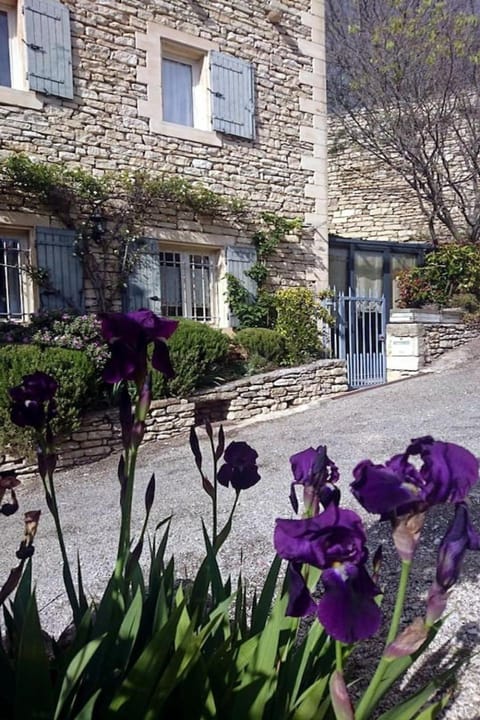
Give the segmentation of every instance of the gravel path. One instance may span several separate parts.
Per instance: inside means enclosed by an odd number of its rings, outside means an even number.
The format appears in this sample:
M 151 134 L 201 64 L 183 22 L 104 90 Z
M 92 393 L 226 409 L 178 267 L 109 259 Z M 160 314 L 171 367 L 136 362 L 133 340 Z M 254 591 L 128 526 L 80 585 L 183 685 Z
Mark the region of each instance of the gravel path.
M 330 399 L 318 400 L 304 409 L 268 415 L 262 420 L 226 426 L 227 440 L 246 440 L 258 450 L 262 482 L 241 495 L 234 530 L 223 552 L 223 564 L 234 573 L 241 567 L 252 585 L 261 582 L 272 558 L 272 533 L 275 517 L 292 515 L 288 500 L 290 477 L 288 456 L 311 445 L 327 444 L 330 457 L 340 466 L 343 504 L 363 513 L 373 548 L 382 540 L 386 545 L 384 584 L 393 586 L 399 569 L 389 545 L 389 528 L 362 512 L 348 493 L 352 467 L 366 456 L 379 463 L 404 449 L 410 438 L 430 434 L 436 438 L 459 442 L 480 457 L 479 419 L 480 344 L 477 340 L 439 360 L 430 372 L 408 380 Z M 71 558 L 80 552 L 85 583 L 92 597 L 99 593 L 111 571 L 118 533 L 118 483 L 116 479 L 116 458 L 58 474 L 56 490 Z M 209 519 L 209 507 L 184 438 L 164 443 L 149 444 L 141 451 L 135 502 L 135 525 L 140 526 L 144 490 L 152 471 L 157 475 L 157 492 L 152 514 L 152 528 L 165 516 L 173 514 L 170 548 L 175 551 L 178 576 L 191 576 L 202 553 L 201 517 Z M 21 510 L 43 508 L 37 539 L 34 565 L 39 603 L 45 628 L 58 634 L 68 621 L 68 610 L 62 594 L 60 562 L 53 529 L 38 483 L 30 480 L 19 492 Z M 480 611 L 479 554 L 469 553 L 461 578 L 449 601 L 450 616 L 441 638 L 456 634 L 458 644 L 475 647 L 480 639 Z M 442 509 L 431 513 L 417 560 L 405 620 L 423 611 L 424 595 L 434 574 L 435 551 L 452 509 Z M 450 720 L 478 720 L 480 658 L 476 658 L 463 678 L 461 690 L 445 716 Z M 2 520 L 3 543 L 7 550 L 0 560 L 0 577 L 5 577 L 22 533 L 21 513 Z M 480 488 L 472 493 L 472 511 L 476 526 L 480 529 Z M 233 495 L 221 487 L 224 509 L 226 513 Z M 365 663 L 370 654 L 365 650 Z

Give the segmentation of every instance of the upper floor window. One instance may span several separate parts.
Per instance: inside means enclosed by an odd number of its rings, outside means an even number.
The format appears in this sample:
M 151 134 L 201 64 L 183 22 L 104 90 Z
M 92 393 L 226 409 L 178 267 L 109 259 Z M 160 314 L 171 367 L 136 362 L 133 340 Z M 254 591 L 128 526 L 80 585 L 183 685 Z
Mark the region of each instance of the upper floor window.
M 216 145 L 222 144 L 217 132 L 250 139 L 254 139 L 254 96 L 253 67 L 249 62 L 226 53 L 219 52 L 215 43 L 154 23 L 148 23 L 146 35 L 137 35 L 138 46 L 146 51 L 146 65 L 138 68 L 138 81 L 147 84 L 147 100 L 138 100 L 139 113 L 149 118 L 152 131 L 180 138 Z
M 11 86 L 11 72 L 10 63 L 9 40 L 9 19 L 8 12 L 0 9 L 0 85 L 5 86 Z
M 17 104 L 21 106 L 39 107 L 27 99 L 28 94 L 22 91 L 34 91 L 66 98 L 73 98 L 71 43 L 68 7 L 57 0 L 23 0 L 22 4 L 16 0 L 0 0 L 0 104 Z

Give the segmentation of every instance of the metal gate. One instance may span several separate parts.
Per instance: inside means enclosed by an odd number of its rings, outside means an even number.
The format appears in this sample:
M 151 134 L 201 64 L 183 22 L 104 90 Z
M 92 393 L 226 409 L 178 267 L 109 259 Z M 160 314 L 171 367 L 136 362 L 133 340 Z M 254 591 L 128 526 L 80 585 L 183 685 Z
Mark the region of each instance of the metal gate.
M 360 296 L 343 293 L 339 293 L 327 301 L 326 305 L 335 320 L 335 324 L 332 328 L 330 342 L 333 357 L 346 360 L 347 366 L 347 379 L 350 388 L 357 388 L 381 384 L 386 382 L 386 363 L 385 346 L 386 314 L 385 297 Z

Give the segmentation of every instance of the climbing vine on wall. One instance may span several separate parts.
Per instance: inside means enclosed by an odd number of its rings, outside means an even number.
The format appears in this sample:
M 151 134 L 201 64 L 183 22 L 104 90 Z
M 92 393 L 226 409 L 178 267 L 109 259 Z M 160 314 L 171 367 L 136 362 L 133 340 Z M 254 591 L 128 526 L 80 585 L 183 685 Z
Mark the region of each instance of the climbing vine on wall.
M 269 268 L 268 261 L 281 242 L 285 240 L 286 236 L 302 227 L 302 222 L 300 218 L 286 218 L 271 212 L 263 212 L 260 217 L 262 226 L 253 236 L 252 240 L 257 252 L 257 260 L 245 274 L 256 283 L 257 290 L 255 298 L 237 277 L 231 274 L 227 274 L 227 300 L 231 311 L 238 320 L 240 327 L 273 327 L 276 315 L 274 295 L 268 289 Z
M 213 191 L 203 185 L 178 176 L 158 175 L 145 172 L 109 172 L 97 176 L 82 168 L 70 168 L 60 164 L 35 161 L 18 152 L 0 162 L 0 191 L 2 195 L 20 198 L 22 206 L 47 211 L 58 218 L 66 228 L 74 229 L 77 234 L 76 252 L 82 262 L 85 275 L 89 280 L 95 294 L 97 307 L 101 310 L 111 309 L 136 261 L 136 240 L 144 234 L 147 221 L 162 203 L 190 210 L 196 215 L 220 216 L 226 218 L 239 218 L 245 213 L 245 205 L 240 199 L 227 197 Z M 32 279 L 38 284 L 49 284 L 49 278 L 37 272 Z M 112 283 L 112 277 L 118 280 Z

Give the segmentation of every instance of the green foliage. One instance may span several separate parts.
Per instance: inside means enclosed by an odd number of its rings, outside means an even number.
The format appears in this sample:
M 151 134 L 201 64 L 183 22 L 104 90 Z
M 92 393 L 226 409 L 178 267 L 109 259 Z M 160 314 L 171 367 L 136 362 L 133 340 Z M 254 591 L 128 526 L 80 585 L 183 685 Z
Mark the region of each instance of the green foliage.
M 235 315 L 239 322 L 239 328 L 256 328 L 260 327 L 271 328 L 274 323 L 276 313 L 274 299 L 272 293 L 264 289 L 258 289 L 255 298 L 251 294 L 235 276 L 227 273 L 227 298 L 231 312 Z
M 302 221 L 298 218 L 288 218 L 269 212 L 262 212 L 261 217 L 262 227 L 255 233 L 252 239 L 257 251 L 257 260 L 245 274 L 256 283 L 257 292 L 255 297 L 245 288 L 239 279 L 227 273 L 227 300 L 231 311 L 238 319 L 240 328 L 256 328 L 261 327 L 272 328 L 274 324 L 276 315 L 276 308 L 272 294 L 267 288 L 269 272 L 268 265 L 268 260 L 288 234 L 299 230 L 302 226 Z
M 228 353 L 230 343 L 227 335 L 221 331 L 199 322 L 191 320 L 181 320 L 177 329 L 168 342 L 171 361 L 176 374 L 172 380 L 166 381 L 160 373 L 155 373 L 153 381 L 153 392 L 155 398 L 167 396 L 187 397 L 198 388 L 207 386 L 212 383 L 220 371 Z
M 275 330 L 286 339 L 287 359 L 290 364 L 302 363 L 321 356 L 322 350 L 318 328 L 318 320 L 323 319 L 330 323 L 328 311 L 316 301 L 312 290 L 299 287 L 293 287 L 280 290 L 275 293 L 275 302 L 277 313 L 277 318 L 275 326 Z
M 248 363 L 251 368 L 257 370 L 268 370 L 279 366 L 286 360 L 286 345 L 285 338 L 280 334 L 272 329 L 264 328 L 245 328 L 235 333 L 235 340 L 248 352 Z
M 228 198 L 209 189 L 200 183 L 175 176 L 152 174 L 143 171 L 129 172 L 106 172 L 100 178 L 81 168 L 73 169 L 63 164 L 39 162 L 17 152 L 0 161 L 0 191 L 9 194 L 16 193 L 21 195 L 28 206 L 46 210 L 61 220 L 66 227 L 77 230 L 76 252 L 82 263 L 85 275 L 89 280 L 96 296 L 97 307 L 102 311 L 111 309 L 125 285 L 138 257 L 138 249 L 135 241 L 144 234 L 147 222 L 162 204 L 173 204 L 200 214 L 237 218 L 246 209 L 239 198 Z M 44 268 L 31 268 L 30 273 L 33 281 L 40 286 L 49 286 L 49 279 Z
M 31 448 L 31 432 L 17 427 L 11 423 L 9 414 L 10 402 L 8 389 L 20 383 L 24 375 L 33 373 L 40 370 L 53 376 L 57 379 L 59 386 L 57 393 L 58 415 L 53 424 L 58 434 L 67 434 L 78 426 L 81 413 L 94 404 L 98 391 L 96 368 L 83 352 L 59 348 L 42 348 L 31 345 L 12 345 L 1 347 L 0 358 L 0 448 L 10 448 L 12 453 L 22 454 Z
M 480 300 L 480 246 L 472 244 L 449 243 L 438 248 L 427 255 L 424 266 L 410 269 L 405 271 L 399 275 L 398 282 L 401 306 L 406 307 L 420 307 L 429 303 L 435 303 L 443 307 L 451 305 L 452 296 L 468 293 Z

